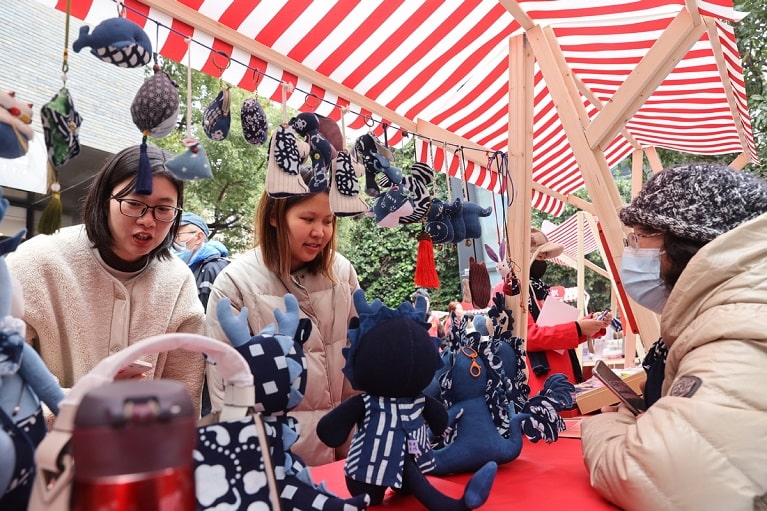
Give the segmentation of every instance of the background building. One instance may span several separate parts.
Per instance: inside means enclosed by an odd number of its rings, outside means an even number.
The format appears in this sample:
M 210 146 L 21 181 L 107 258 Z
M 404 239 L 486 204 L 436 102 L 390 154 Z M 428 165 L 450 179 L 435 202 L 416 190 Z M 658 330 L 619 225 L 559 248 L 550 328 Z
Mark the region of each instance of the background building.
M 141 135 L 131 120 L 130 107 L 132 100 L 145 78 L 145 68 L 132 69 L 122 68 L 106 63 L 91 54 L 89 47 L 76 54 L 70 48 L 78 36 L 83 22 L 71 17 L 69 32 L 69 69 L 66 85 L 83 120 L 79 134 L 81 153 L 58 170 L 62 190 L 63 226 L 80 223 L 80 202 L 92 177 L 110 155 L 129 145 L 140 143 Z M 30 0 L 0 0 L 0 90 L 16 92 L 18 99 L 33 104 L 34 116 L 33 125 L 39 145 L 44 146 L 40 110 L 62 87 L 62 61 L 65 38 L 66 15 L 41 3 Z M 3 188 L 3 195 L 11 201 L 11 207 L 0 225 L 0 234 L 13 234 L 25 226 L 31 235 L 36 232 L 39 215 L 49 201 L 47 195 L 10 188 L 6 183 L 19 170 L 14 168 L 16 160 L 1 160 L 0 165 L 0 184 Z M 107 3 L 113 11 L 114 5 Z

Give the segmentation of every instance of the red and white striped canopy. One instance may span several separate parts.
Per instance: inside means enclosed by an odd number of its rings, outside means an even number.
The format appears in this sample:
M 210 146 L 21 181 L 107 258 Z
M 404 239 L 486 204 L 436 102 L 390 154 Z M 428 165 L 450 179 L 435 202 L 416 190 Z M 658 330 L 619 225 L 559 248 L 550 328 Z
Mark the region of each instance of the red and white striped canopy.
M 578 218 L 578 214 L 574 214 L 563 222 L 557 225 L 544 221 L 541 229 L 549 241 L 561 244 L 564 248 L 564 253 L 569 256 L 572 260 L 579 261 L 578 238 L 579 234 Z M 588 254 L 598 249 L 598 243 L 587 220 L 583 217 L 581 228 L 583 232 L 583 254 Z M 556 258 L 553 260 L 559 264 L 566 264 L 566 262 Z
M 286 103 L 294 108 L 309 109 L 338 120 L 342 119 L 349 129 L 365 129 L 366 119 L 382 137 L 381 123 L 391 126 L 384 135 L 394 147 L 402 139 L 402 126 L 319 86 L 309 78 L 297 75 L 165 14 L 168 4 L 181 4 L 225 26 L 409 120 L 429 122 L 493 152 L 507 153 L 509 133 L 509 38 L 524 29 L 498 0 L 153 0 L 125 0 L 127 17 L 143 26 L 161 55 L 186 64 L 189 36 L 196 44 L 191 45 L 191 62 L 195 68 L 279 102 L 283 100 L 283 84 L 291 84 Z M 699 154 L 745 153 L 756 160 L 739 54 L 731 24 L 739 19 L 730 0 L 696 1 L 700 14 L 716 20 L 716 40 L 710 40 L 707 30 L 626 125 L 627 132 L 642 146 L 655 146 Z M 696 2 L 649 0 L 518 0 L 518 4 L 536 24 L 551 27 L 574 75 L 593 92 L 599 102 L 606 103 L 680 11 Z M 560 194 L 569 194 L 585 185 L 542 74 L 536 66 L 532 168 L 534 181 Z M 497 174 L 460 157 L 461 150 L 422 136 L 417 143 L 418 159 L 485 188 L 499 192 L 503 181 Z M 72 15 L 94 25 L 117 14 L 113 0 L 72 0 Z M 620 133 L 603 149 L 609 166 L 616 165 L 636 148 Z M 533 206 L 558 215 L 562 203 L 535 191 Z M 593 119 L 600 108 L 582 95 L 588 116 Z M 68 0 L 38 0 L 65 12 Z M 724 70 L 717 67 L 716 54 L 724 55 Z M 231 56 L 231 65 L 222 71 L 225 59 L 220 52 Z M 728 101 L 728 91 L 733 90 L 734 104 Z M 745 133 L 745 148 L 738 132 Z

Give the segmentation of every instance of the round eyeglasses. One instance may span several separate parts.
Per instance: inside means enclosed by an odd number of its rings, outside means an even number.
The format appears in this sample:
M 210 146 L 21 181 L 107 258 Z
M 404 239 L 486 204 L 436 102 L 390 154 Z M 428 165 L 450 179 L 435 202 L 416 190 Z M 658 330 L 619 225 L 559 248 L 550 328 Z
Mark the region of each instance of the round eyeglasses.
M 631 249 L 636 250 L 640 248 L 639 245 L 640 238 L 651 238 L 660 236 L 664 233 L 658 232 L 646 234 L 641 233 L 631 232 L 624 239 L 624 246 Z
M 151 208 L 154 219 L 161 222 L 173 222 L 177 216 L 181 209 L 173 206 L 165 205 L 150 206 L 144 202 L 132 199 L 118 198 L 114 197 L 110 197 L 119 203 L 120 212 L 125 216 L 136 218 L 142 217 Z

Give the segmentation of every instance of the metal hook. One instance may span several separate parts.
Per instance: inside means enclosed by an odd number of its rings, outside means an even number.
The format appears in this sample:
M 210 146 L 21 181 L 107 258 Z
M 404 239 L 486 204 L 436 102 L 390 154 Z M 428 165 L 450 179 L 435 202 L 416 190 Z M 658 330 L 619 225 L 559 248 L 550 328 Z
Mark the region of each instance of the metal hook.
M 231 56 L 225 52 L 220 50 L 214 50 L 210 53 L 212 53 L 212 63 L 218 70 L 222 72 L 229 68 L 231 64 Z M 216 55 L 222 56 L 226 58 L 226 62 L 223 66 L 218 64 L 216 60 Z
M 308 109 L 312 110 L 312 111 L 317 109 L 320 105 L 322 100 L 316 94 L 312 93 L 306 93 L 304 103 Z M 310 98 L 312 98 L 316 99 L 316 105 L 311 102 L 310 103 Z

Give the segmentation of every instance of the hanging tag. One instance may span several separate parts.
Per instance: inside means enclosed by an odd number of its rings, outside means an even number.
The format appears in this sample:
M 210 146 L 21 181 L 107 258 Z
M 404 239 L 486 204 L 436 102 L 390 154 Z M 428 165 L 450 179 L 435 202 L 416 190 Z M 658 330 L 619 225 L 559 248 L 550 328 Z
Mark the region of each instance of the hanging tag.
M 408 453 L 411 454 L 418 456 L 421 455 L 421 451 L 418 444 L 417 440 L 412 439 L 408 439 Z

